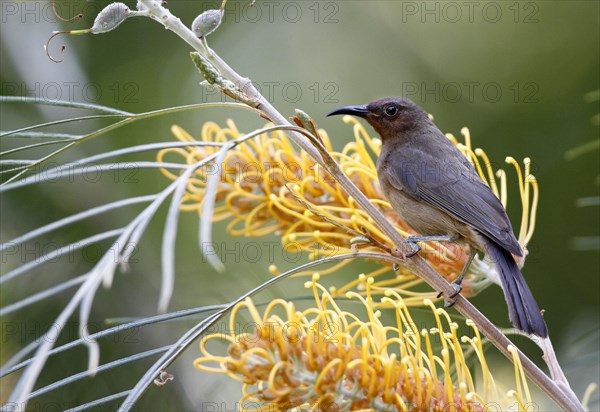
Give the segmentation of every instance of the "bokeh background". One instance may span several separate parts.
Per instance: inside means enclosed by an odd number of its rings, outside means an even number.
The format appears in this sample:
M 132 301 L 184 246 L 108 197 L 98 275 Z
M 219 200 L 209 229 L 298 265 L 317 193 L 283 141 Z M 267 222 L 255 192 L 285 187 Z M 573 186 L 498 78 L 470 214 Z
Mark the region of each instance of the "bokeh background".
M 258 1 L 250 8 L 247 1 L 229 0 L 223 25 L 209 37 L 209 45 L 239 73 L 252 79 L 283 115 L 292 116 L 296 107 L 308 112 L 329 134 L 338 150 L 352 138 L 350 127 L 337 118 L 325 118 L 326 113 L 345 104 L 361 104 L 386 95 L 407 95 L 429 111 L 442 131 L 459 135 L 461 127 L 469 126 L 475 146 L 484 148 L 495 166 L 502 166 L 505 156 L 530 157 L 541 189 L 536 230 L 524 273 L 546 317 L 559 358 L 580 397 L 590 382 L 600 383 L 599 357 L 600 287 L 599 153 L 597 146 L 574 157 L 567 153 L 599 138 L 600 3 L 596 1 L 450 2 L 426 1 Z M 109 2 L 87 1 L 58 2 L 66 17 L 83 11 L 84 19 L 69 23 L 57 21 L 48 2 L 1 1 L 1 94 L 96 103 L 134 112 L 222 99 L 198 85 L 203 79 L 191 63 L 188 45 L 156 23 L 144 18 L 131 19 L 112 32 L 103 35 L 59 36 L 50 45 L 50 53 L 59 57 L 61 44 L 67 45 L 63 63 L 52 63 L 42 49 L 53 31 L 90 27 L 97 12 Z M 157 192 L 169 183 L 156 171 L 137 170 L 130 176 L 107 174 L 87 179 L 67 178 L 0 194 L 2 242 L 63 217 L 116 199 Z M 271 277 L 266 268 L 273 262 L 283 268 L 294 265 L 281 254 L 270 257 L 268 242 L 280 242 L 277 237 L 254 239 L 263 257 L 252 264 L 244 260 L 244 239 L 228 238 L 221 223 L 215 226 L 215 241 L 230 251 L 223 259 L 228 270 L 218 274 L 204 262 L 197 245 L 198 216 L 184 213 L 179 226 L 176 287 L 170 311 L 227 302 Z M 118 274 L 111 290 L 101 290 L 93 306 L 92 332 L 114 322 L 156 314 L 160 280 L 160 244 L 165 213 L 164 207 L 148 230 L 128 272 Z M 167 387 L 150 389 L 139 404 L 139 410 L 232 410 L 239 395 L 239 385 L 195 371 L 190 362 L 199 355 L 195 344 L 169 370 L 176 378 Z M 237 109 L 208 109 L 146 120 L 84 144 L 58 159 L 63 162 L 121 147 L 171 140 L 170 125 L 177 123 L 197 137 L 204 122 L 234 119 L 240 130 L 253 131 L 265 121 Z M 59 410 L 126 389 L 141 376 L 149 361 L 136 363 L 34 399 L 30 408 L 55 405 Z M 2 363 L 47 328 L 72 294 L 73 290 L 2 318 Z M 89 269 L 99 256 L 102 247 L 44 266 L 19 279 L 2 285 L 2 307 Z M 126 224 L 140 210 L 132 208 L 86 220 L 32 243 L 29 248 L 1 256 L 3 273 L 58 245 Z M 175 341 L 195 320 L 141 329 L 102 344 L 101 363 Z M 0 110 L 2 131 L 83 114 L 71 109 L 4 103 Z M 81 348 L 52 359 L 39 380 L 40 386 L 85 369 L 87 352 Z M 505 303 L 499 288 L 492 287 L 471 300 L 496 323 L 507 326 Z M 171 0 L 168 7 L 188 25 L 201 11 L 220 6 L 219 2 Z M 260 303 L 278 296 L 305 296 L 302 278 L 281 283 L 256 298 Z M 49 130 L 80 134 L 105 125 L 100 120 L 62 126 Z M 514 183 L 507 207 L 516 227 L 520 216 Z M 6 400 L 17 374 L 0 380 L 2 402 Z M 77 337 L 76 317 L 60 342 Z M 359 263 L 346 272 L 351 277 L 367 269 Z M 1 139 L 3 151 L 16 146 L 15 140 Z M 578 205 L 581 198 L 595 198 L 595 206 Z M 534 357 L 540 357 L 536 349 L 521 341 Z M 540 397 L 540 411 L 553 408 Z M 130 160 L 154 158 L 149 153 Z M 328 277 L 328 285 L 339 281 Z

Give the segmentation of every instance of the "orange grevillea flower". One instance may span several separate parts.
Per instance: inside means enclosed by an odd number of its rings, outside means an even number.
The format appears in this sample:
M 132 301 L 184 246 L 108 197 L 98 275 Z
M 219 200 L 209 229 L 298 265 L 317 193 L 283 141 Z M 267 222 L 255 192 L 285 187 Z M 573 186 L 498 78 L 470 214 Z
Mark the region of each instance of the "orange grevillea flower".
M 306 251 L 310 259 L 362 250 L 376 250 L 373 246 L 356 234 L 366 234 L 387 247 L 393 247 L 389 240 L 372 221 L 325 171 L 305 153 L 296 149 L 282 130 L 259 135 L 227 152 L 223 165 L 208 164 L 189 179 L 181 209 L 200 213 L 208 178 L 218 172 L 219 177 L 213 221 L 230 220 L 226 230 L 233 236 L 259 237 L 274 233 L 281 236 L 283 247 Z M 371 137 L 363 126 L 354 118 L 347 116 L 343 120 L 352 125 L 354 138 L 339 152 L 333 150 L 329 137 L 323 129 L 318 132 L 325 146 L 349 177 L 404 235 L 410 234 L 408 228 L 398 217 L 380 191 L 374 160 L 380 151 L 381 143 L 379 139 Z M 515 169 L 519 187 L 522 216 L 518 238 L 524 248 L 534 232 L 538 193 L 537 181 L 530 173 L 530 159 L 524 159 L 523 168 L 510 156 L 506 162 Z M 482 150 L 472 148 L 469 130 L 465 128 L 460 131 L 464 137 L 464 144 L 451 135 L 446 135 L 473 164 L 482 178 L 507 207 L 507 174 L 502 170 L 494 170 L 489 159 Z M 468 254 L 457 244 L 431 242 L 423 246 L 422 256 L 449 280 L 453 280 L 463 267 Z M 434 297 L 432 292 L 413 291 L 422 281 L 406 271 L 393 272 L 388 264 L 368 274 L 376 279 L 375 285 L 383 289 L 394 287 L 405 296 L 407 304 L 421 304 L 423 297 Z M 180 142 L 224 143 L 244 136 L 229 119 L 225 128 L 211 122 L 204 124 L 198 141 L 180 127 L 173 126 L 172 131 Z M 193 164 L 220 150 L 214 146 L 190 146 L 161 150 L 158 155 L 158 161 L 176 161 Z M 468 297 L 491 283 L 486 275 L 494 272 L 493 264 L 477 257 L 463 283 L 463 294 Z M 342 294 L 358 285 L 354 282 L 338 289 L 336 293 Z M 343 261 L 322 274 L 333 273 L 349 261 Z M 163 168 L 162 173 L 170 179 L 177 179 L 177 175 Z M 270 266 L 271 273 L 279 273 L 276 267 Z
M 319 275 L 313 275 L 312 281 L 306 283 L 306 287 L 312 289 L 314 300 L 311 309 L 299 311 L 294 303 L 279 299 L 272 301 L 261 315 L 250 298 L 233 308 L 227 334 L 214 334 L 204 337 L 200 344 L 202 356 L 193 363 L 201 371 L 226 375 L 243 383 L 243 394 L 239 405 L 273 411 L 294 408 L 320 410 L 476 411 L 501 410 L 509 403 L 523 411 L 532 400 L 521 366 L 515 354 L 515 389 L 501 395 L 486 361 L 479 331 L 469 320 L 461 327 L 450 319 L 449 314 L 428 300 L 421 302 L 429 308 L 429 315 L 419 327 L 400 295 L 390 288 L 379 300 L 394 310 L 386 310 L 390 325 L 384 324 L 382 312 L 375 309 L 372 287 L 375 279 L 362 276 L 360 280 L 365 290 L 364 297 L 354 292 L 347 292 L 346 298 L 360 303 L 352 306 L 354 312 L 346 312 L 329 292 L 318 283 Z M 227 354 L 215 354 L 216 341 L 228 343 Z M 481 376 L 476 384 L 475 373 Z

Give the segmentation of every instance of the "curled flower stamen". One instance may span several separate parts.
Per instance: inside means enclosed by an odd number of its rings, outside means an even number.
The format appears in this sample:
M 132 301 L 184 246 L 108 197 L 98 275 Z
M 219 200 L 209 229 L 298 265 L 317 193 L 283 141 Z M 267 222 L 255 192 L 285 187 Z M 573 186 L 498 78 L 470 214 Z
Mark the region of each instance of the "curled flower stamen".
M 230 335 L 215 334 L 204 337 L 200 344 L 201 357 L 195 360 L 194 365 L 203 372 L 224 374 L 242 383 L 241 405 L 252 402 L 254 407 L 268 407 L 272 410 L 284 410 L 292 408 L 315 408 L 327 405 L 338 410 L 485 411 L 488 403 L 506 404 L 508 398 L 499 398 L 495 392 L 489 390 L 495 383 L 484 355 L 478 330 L 472 322 L 466 322 L 474 336 L 458 336 L 458 324 L 451 321 L 443 309 L 437 308 L 430 302 L 425 302 L 430 308 L 429 324 L 437 327 L 415 333 L 416 327 L 408 307 L 395 291 L 389 290 L 381 300 L 387 300 L 396 316 L 395 324 L 385 325 L 379 312 L 371 302 L 375 301 L 369 284 L 374 280 L 361 276 L 365 293 L 364 297 L 353 292 L 347 297 L 358 302 L 364 311 L 362 315 L 344 311 L 324 287 L 318 284 L 318 275 L 305 285 L 313 291 L 314 305 L 303 311 L 296 309 L 294 303 L 280 300 L 267 306 L 262 316 L 249 298 L 230 314 L 235 320 L 229 324 L 241 325 L 237 319 L 242 311 L 248 311 L 252 320 L 261 319 L 261 323 L 254 324 L 255 332 L 235 332 Z M 521 364 L 515 354 L 515 370 L 516 388 L 506 393 L 509 398 L 515 399 L 522 408 L 531 401 Z M 228 347 L 226 356 L 212 353 L 207 342 L 225 341 Z M 483 375 L 483 391 L 476 385 L 473 371 Z M 474 347 L 476 352 L 475 364 L 467 364 L 467 354 Z M 291 338 L 287 331 L 293 326 L 297 332 Z M 441 344 L 433 345 L 432 335 Z M 283 318 L 273 312 L 283 312 Z M 323 328 L 325 321 L 331 328 Z

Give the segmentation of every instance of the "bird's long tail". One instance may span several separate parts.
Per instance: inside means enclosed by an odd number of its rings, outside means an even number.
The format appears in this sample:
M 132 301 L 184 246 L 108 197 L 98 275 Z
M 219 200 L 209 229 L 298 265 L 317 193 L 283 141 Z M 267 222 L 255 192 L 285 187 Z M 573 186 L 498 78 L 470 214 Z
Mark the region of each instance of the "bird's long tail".
M 538 306 L 522 274 L 511 253 L 490 240 L 486 238 L 486 249 L 488 254 L 495 264 L 500 276 L 503 290 L 508 307 L 510 320 L 515 327 L 529 334 L 533 334 L 542 337 L 547 337 L 547 328 Z

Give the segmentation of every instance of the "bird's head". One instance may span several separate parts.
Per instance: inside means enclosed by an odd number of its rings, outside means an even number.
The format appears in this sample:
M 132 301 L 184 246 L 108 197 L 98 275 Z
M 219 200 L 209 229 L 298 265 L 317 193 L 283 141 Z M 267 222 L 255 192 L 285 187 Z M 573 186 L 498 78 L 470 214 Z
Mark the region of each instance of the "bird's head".
M 343 107 L 330 112 L 327 116 L 347 114 L 363 118 L 379 133 L 384 141 L 393 138 L 402 136 L 402 134 L 413 131 L 431 124 L 428 114 L 419 106 L 410 100 L 402 97 L 389 97 L 376 100 L 365 105 Z

